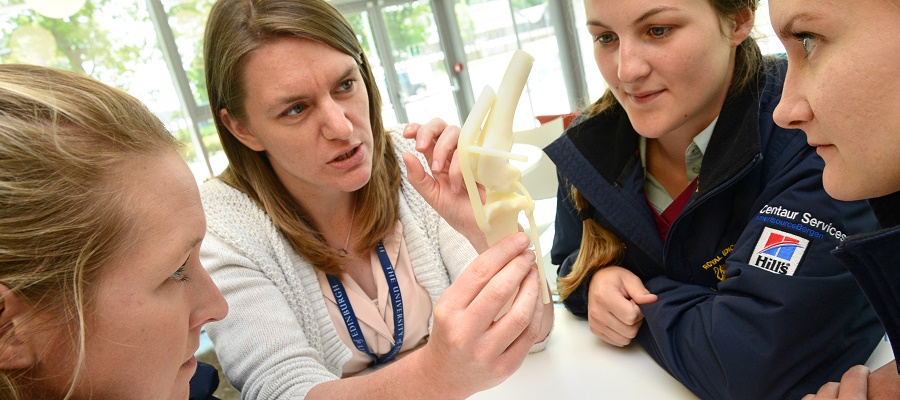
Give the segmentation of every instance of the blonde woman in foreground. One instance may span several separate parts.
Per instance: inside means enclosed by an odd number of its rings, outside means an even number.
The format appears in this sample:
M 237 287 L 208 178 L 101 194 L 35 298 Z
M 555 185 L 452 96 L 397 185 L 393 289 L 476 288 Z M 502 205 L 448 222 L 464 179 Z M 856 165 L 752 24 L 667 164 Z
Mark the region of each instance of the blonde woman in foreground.
M 194 357 L 203 323 L 225 318 L 227 305 L 198 260 L 206 225 L 194 176 L 178 154 L 179 144 L 138 100 L 82 75 L 35 66 L 0 64 L 0 320 L 0 399 L 188 399 L 212 399 L 213 386 L 201 394 L 188 386 L 199 365 Z M 204 368 L 202 373 L 215 375 L 215 370 Z

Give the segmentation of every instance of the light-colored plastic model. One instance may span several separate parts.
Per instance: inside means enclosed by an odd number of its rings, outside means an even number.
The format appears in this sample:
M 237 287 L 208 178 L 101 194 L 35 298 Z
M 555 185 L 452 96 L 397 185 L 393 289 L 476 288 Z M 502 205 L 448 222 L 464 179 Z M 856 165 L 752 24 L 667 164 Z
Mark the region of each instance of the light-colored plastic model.
M 546 305 L 550 300 L 536 225 L 533 215 L 535 202 L 522 184 L 521 171 L 509 163 L 509 160 L 527 161 L 526 157 L 511 153 L 514 137 L 512 126 L 515 110 L 535 59 L 524 51 L 516 50 L 495 94 L 489 85 L 484 88 L 461 129 L 457 150 L 460 166 L 478 226 L 485 233 L 488 245 L 492 245 L 519 230 L 518 213 L 524 211 L 529 221 L 531 238 L 535 250 L 543 301 Z M 476 183 L 482 184 L 486 191 L 486 200 L 483 205 Z

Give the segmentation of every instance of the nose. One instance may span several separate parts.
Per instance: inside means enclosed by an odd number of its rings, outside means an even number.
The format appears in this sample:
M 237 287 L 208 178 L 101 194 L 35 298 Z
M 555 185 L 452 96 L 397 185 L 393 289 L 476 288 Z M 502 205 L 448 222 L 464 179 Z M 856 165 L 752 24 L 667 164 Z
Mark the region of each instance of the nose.
M 636 82 L 650 73 L 651 68 L 642 51 L 640 45 L 630 43 L 620 37 L 619 43 L 618 56 L 618 65 L 617 74 L 618 78 L 621 82 L 630 83 Z
M 810 121 L 813 117 L 813 110 L 804 95 L 802 77 L 794 67 L 789 66 L 784 83 L 781 99 L 773 112 L 773 120 L 780 126 L 784 128 L 801 128 L 803 124 Z
M 191 328 L 198 328 L 206 323 L 222 320 L 228 314 L 228 305 L 220 290 L 219 290 L 206 271 L 201 267 L 197 274 L 200 275 L 196 280 L 197 286 L 194 309 L 191 315 Z
M 353 130 L 353 125 L 346 113 L 345 107 L 337 100 L 330 98 L 319 103 L 319 108 L 323 122 L 322 133 L 324 137 L 330 140 L 346 140 L 350 138 Z

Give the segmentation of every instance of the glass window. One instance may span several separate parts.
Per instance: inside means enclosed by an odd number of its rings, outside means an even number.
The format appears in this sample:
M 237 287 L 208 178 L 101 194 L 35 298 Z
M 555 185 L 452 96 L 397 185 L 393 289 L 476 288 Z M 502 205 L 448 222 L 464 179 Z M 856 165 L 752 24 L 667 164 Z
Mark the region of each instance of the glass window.
M 468 1 L 456 0 L 457 21 L 464 45 L 473 92 L 476 99 L 486 85 L 497 90 L 503 75 L 514 51 L 520 48 L 533 56 L 535 62 L 514 117 L 514 130 L 532 129 L 537 123 L 534 115 L 567 113 L 569 108 L 566 87 L 562 77 L 562 71 L 554 28 L 550 23 L 546 0 L 500 0 Z
M 457 106 L 454 97 L 454 89 L 451 83 L 432 8 L 429 1 L 411 1 L 381 8 L 381 17 L 385 26 L 397 76 L 399 96 L 410 122 L 425 123 L 433 118 L 438 117 L 451 124 L 460 124 Z
M 768 2 L 764 1 L 760 5 L 756 13 L 755 31 L 753 36 L 757 41 L 763 55 L 785 53 L 785 48 L 778 38 L 774 30 L 771 25 L 771 21 L 769 15 Z
M 549 0 L 510 0 L 520 48 L 535 57 L 535 63 L 529 76 L 527 88 L 532 111 L 534 115 L 550 115 L 566 113 L 570 112 L 567 90 L 564 80 L 555 28 L 552 26 L 548 6 Z M 535 126 L 526 124 L 521 127 L 527 129 Z M 532 119 L 532 123 L 536 125 L 536 120 Z
M 193 103 L 187 106 L 197 108 L 197 124 L 203 145 L 206 149 L 213 174 L 218 174 L 224 171 L 228 164 L 227 158 L 223 150 L 209 107 L 208 95 L 206 91 L 204 63 L 202 59 L 204 31 L 209 12 L 215 0 L 161 0 L 166 12 L 169 27 L 172 31 L 182 67 L 185 72 L 191 92 L 192 98 L 186 100 Z
M 575 16 L 575 27 L 581 51 L 585 78 L 588 88 L 588 92 L 589 102 L 592 103 L 602 96 L 607 86 L 600 72 L 594 59 L 594 44 L 592 38 L 587 29 L 584 0 L 573 0 L 572 5 Z
M 71 15 L 58 18 L 45 11 L 40 12 L 29 7 L 23 1 L 0 0 L 0 62 L 33 64 L 79 72 L 127 92 L 139 99 L 164 122 L 170 132 L 186 144 L 185 158 L 199 182 L 210 175 L 205 165 L 200 161 L 190 138 L 191 124 L 183 112 L 162 53 L 157 44 L 157 37 L 144 0 L 89 0 Z M 60 1 L 62 7 L 78 1 Z
M 363 12 L 345 13 L 344 15 L 352 26 L 371 65 L 382 102 L 382 117 L 384 126 L 391 128 L 398 125 L 398 121 L 391 97 L 387 90 L 386 75 L 382 61 L 375 47 L 374 37 L 370 23 L 368 10 Z
M 208 15 L 214 0 L 162 0 L 168 19 L 168 23 L 173 33 L 183 68 L 187 74 L 196 104 L 209 104 L 205 86 L 204 70 L 202 57 L 203 45 L 203 36 Z

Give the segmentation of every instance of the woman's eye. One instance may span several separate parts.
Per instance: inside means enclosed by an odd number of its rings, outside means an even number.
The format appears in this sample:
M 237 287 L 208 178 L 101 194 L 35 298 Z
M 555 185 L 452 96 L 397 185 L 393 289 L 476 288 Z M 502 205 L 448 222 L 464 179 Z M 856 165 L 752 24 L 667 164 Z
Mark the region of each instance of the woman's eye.
M 169 276 L 169 279 L 171 279 L 177 282 L 180 282 L 185 283 L 189 281 L 189 277 L 187 273 L 185 273 L 185 268 L 186 262 L 185 265 L 183 265 L 176 270 L 173 274 Z
M 306 106 L 302 104 L 296 104 L 287 110 L 284 114 L 284 115 L 289 116 L 297 115 L 301 113 L 305 110 Z
M 802 38 L 801 43 L 803 48 L 807 55 L 811 54 L 816 47 L 818 43 L 818 39 L 812 36 L 807 34 Z
M 612 43 L 616 38 L 615 34 L 609 33 L 605 33 L 598 35 L 594 36 L 594 41 L 603 45 L 606 45 Z
M 350 79 L 341 83 L 339 87 L 342 91 L 346 91 L 351 89 L 352 88 L 354 84 L 354 80 Z
M 809 56 L 816 48 L 819 42 L 819 37 L 813 34 L 806 32 L 794 32 L 789 34 L 794 39 L 798 41 L 803 49 L 806 56 Z
M 660 38 L 658 37 L 663 37 L 669 34 L 672 28 L 670 27 L 651 27 L 648 31 L 649 35 L 653 37 Z

